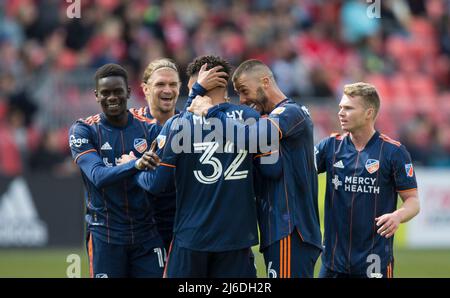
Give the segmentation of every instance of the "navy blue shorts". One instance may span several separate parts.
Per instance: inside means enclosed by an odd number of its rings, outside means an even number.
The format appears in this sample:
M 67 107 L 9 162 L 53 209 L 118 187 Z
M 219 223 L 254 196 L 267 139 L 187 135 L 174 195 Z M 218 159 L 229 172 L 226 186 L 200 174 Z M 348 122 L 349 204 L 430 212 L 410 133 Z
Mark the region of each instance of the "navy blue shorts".
M 164 277 L 173 278 L 256 278 L 256 268 L 254 262 L 254 256 L 251 248 L 221 252 L 210 252 L 196 251 L 181 247 L 173 243 L 169 252 L 166 269 Z
M 394 264 L 394 262 L 390 262 L 386 267 L 381 270 L 380 274 L 372 274 L 369 276 L 366 274 L 360 274 L 362 275 L 355 274 L 351 274 L 333 271 L 328 268 L 324 265 L 322 263 L 322 266 L 319 274 L 319 278 L 393 278 Z
M 168 252 L 170 247 L 170 244 L 172 240 L 173 236 L 173 229 L 167 224 L 157 224 L 157 228 L 160 235 L 162 239 L 166 252 Z
M 320 248 L 302 241 L 298 233 L 295 230 L 293 233 L 269 246 L 262 251 L 266 265 L 267 277 L 272 278 L 314 278 L 314 270 L 316 262 L 321 252 Z
M 159 237 L 139 244 L 125 245 L 109 244 L 97 238 L 90 232 L 87 238 L 87 247 L 89 259 L 90 277 L 101 278 L 124 278 L 129 277 L 144 278 L 161 278 L 164 270 L 164 250 L 161 239 Z

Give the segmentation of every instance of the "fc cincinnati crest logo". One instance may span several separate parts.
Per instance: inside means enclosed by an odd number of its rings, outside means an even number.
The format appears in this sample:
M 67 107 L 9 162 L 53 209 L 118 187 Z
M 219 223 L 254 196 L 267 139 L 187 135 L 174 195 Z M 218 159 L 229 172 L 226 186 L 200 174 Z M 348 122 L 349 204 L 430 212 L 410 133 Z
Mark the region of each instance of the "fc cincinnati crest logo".
M 412 164 L 411 163 L 409 164 L 405 164 L 405 170 L 408 177 L 413 177 L 414 175 L 414 169 Z
M 371 174 L 375 173 L 379 168 L 379 161 L 374 159 L 368 159 L 366 162 L 365 167 L 367 171 Z
M 139 139 L 134 139 L 134 148 L 140 153 L 144 153 L 146 151 L 147 147 L 147 143 L 146 139 L 138 138 Z

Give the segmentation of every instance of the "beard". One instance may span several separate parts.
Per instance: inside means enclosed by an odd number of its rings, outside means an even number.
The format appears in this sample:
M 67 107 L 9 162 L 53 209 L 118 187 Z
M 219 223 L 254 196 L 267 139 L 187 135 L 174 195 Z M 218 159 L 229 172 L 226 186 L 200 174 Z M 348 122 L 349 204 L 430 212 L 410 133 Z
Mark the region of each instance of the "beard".
M 261 109 L 261 114 L 267 114 L 271 111 L 267 111 L 266 108 L 268 104 L 268 98 L 261 87 L 258 87 L 257 91 L 256 89 L 256 94 L 257 96 L 256 101 L 260 107 Z

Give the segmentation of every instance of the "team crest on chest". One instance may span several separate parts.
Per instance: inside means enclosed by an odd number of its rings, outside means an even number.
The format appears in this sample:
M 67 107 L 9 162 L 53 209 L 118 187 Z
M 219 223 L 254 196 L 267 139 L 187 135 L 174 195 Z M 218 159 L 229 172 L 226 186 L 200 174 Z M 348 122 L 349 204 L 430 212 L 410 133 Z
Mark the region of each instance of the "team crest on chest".
M 366 162 L 365 167 L 367 171 L 371 174 L 375 173 L 379 168 L 379 161 L 374 159 L 368 159 Z
M 144 153 L 146 151 L 147 147 L 147 143 L 146 139 L 138 138 L 139 139 L 134 139 L 134 148 L 140 153 Z

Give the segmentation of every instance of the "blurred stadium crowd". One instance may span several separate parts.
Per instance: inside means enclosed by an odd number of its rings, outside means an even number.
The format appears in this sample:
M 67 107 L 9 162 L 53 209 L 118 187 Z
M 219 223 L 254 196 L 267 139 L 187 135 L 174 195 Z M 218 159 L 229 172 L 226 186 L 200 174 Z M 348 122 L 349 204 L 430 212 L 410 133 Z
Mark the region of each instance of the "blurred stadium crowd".
M 142 73 L 148 62 L 159 57 L 169 57 L 175 60 L 181 69 L 183 85 L 180 96 L 187 96 L 185 68 L 194 57 L 205 54 L 220 55 L 236 66 L 245 59 L 257 58 L 270 65 L 284 93 L 307 104 L 315 120 L 317 141 L 337 129 L 337 107 L 344 83 L 364 81 L 374 84 L 381 94 L 382 108 L 377 128 L 405 144 L 417 165 L 450 167 L 450 0 L 380 0 L 379 18 L 368 18 L 367 11 L 373 1 L 359 0 L 217 0 L 210 1 L 188 0 L 159 1 L 151 0 L 81 0 L 81 18 L 68 18 L 67 13 L 68 1 L 54 0 L 1 0 L 0 5 L 0 153 L 0 175 L 13 176 L 29 170 L 48 171 L 58 174 L 70 174 L 75 171 L 69 158 L 67 129 L 74 120 L 100 111 L 93 94 L 93 70 L 108 62 L 118 63 L 128 68 L 133 93 L 130 107 L 145 105 L 144 97 L 139 87 Z

